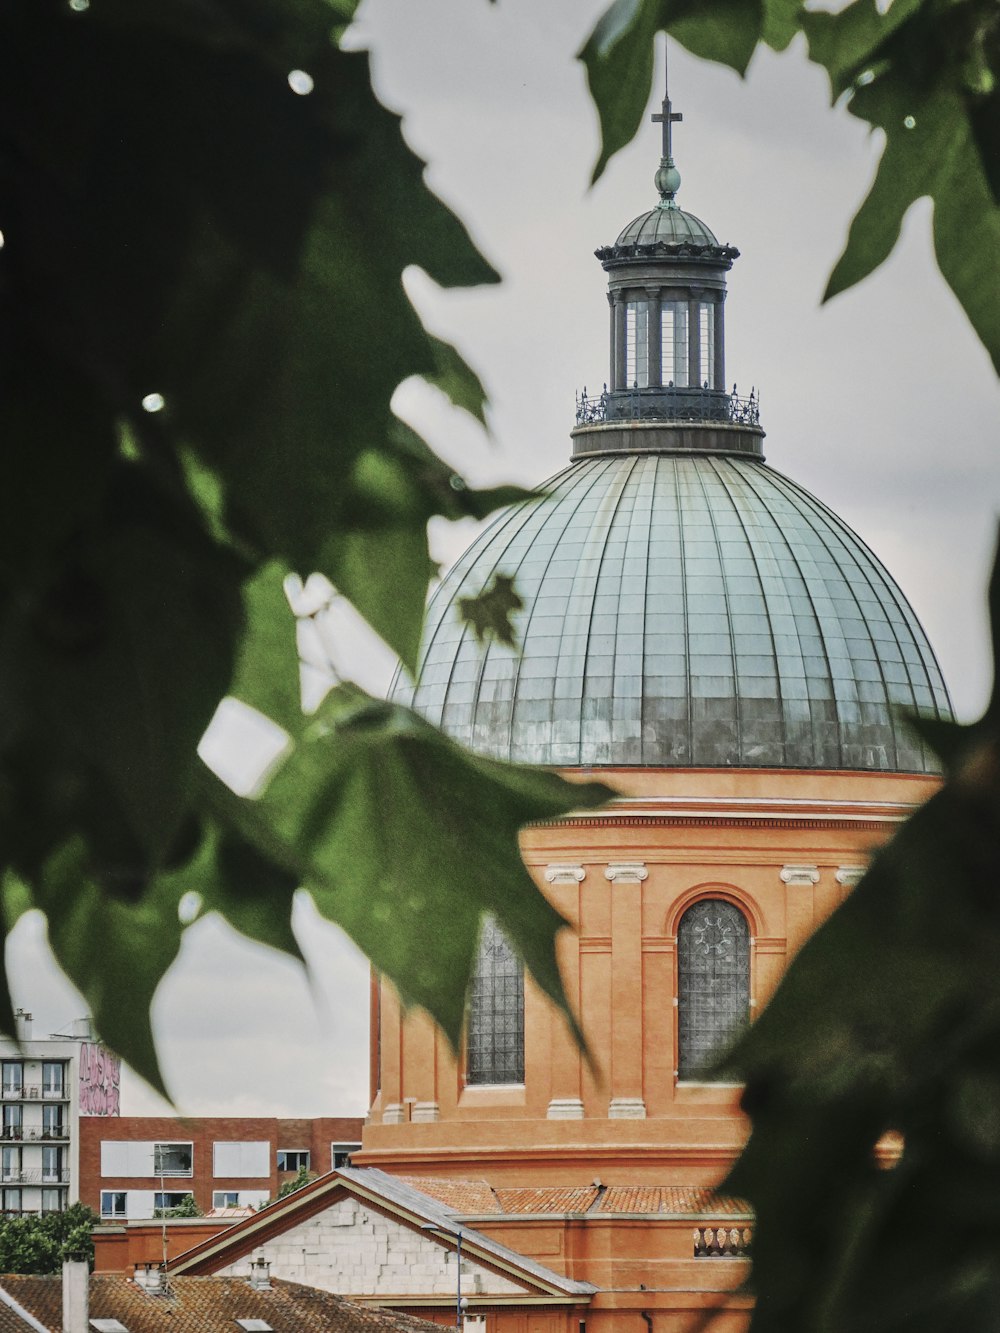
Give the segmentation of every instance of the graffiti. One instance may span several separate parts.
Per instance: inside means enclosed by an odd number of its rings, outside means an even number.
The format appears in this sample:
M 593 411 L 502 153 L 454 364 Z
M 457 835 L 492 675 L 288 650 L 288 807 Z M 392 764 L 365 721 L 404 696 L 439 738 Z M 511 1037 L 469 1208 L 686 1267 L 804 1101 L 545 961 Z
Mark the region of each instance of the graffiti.
M 84 1116 L 118 1116 L 120 1112 L 120 1084 L 121 1060 L 99 1044 L 83 1042 L 80 1047 L 79 1070 L 79 1115 Z

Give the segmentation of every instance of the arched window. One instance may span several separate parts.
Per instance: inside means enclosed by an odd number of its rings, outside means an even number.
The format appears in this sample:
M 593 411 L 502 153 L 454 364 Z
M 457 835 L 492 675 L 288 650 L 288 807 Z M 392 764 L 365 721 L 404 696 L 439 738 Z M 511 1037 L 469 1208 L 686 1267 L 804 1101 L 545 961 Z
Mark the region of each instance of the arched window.
M 488 917 L 484 919 L 477 962 L 471 989 L 468 1023 L 467 1078 L 469 1084 L 511 1084 L 524 1082 L 524 989 L 523 966 L 495 919 Z
M 697 902 L 685 911 L 678 926 L 678 969 L 679 1079 L 707 1079 L 705 1068 L 747 1022 L 749 1011 L 749 930 L 746 918 L 737 907 L 720 899 L 706 899 Z

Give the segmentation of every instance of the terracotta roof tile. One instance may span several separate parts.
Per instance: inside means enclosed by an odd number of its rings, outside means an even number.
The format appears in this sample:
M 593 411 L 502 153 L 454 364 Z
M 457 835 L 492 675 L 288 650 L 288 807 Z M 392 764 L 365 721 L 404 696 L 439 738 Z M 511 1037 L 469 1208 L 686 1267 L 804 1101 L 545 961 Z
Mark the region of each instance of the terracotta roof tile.
M 417 1318 L 390 1311 L 366 1308 L 332 1293 L 286 1281 L 274 1280 L 270 1291 L 255 1291 L 246 1279 L 219 1277 L 170 1277 L 168 1295 L 149 1294 L 121 1274 L 95 1274 L 90 1277 L 89 1318 L 115 1318 L 133 1333 L 233 1333 L 236 1319 L 261 1319 L 276 1333 L 433 1333 L 435 1326 Z M 54 1333 L 61 1329 L 62 1277 L 7 1275 L 0 1278 L 0 1284 L 22 1307 Z M 15 1322 L 0 1323 L 1 1333 L 24 1333 L 26 1325 L 14 1315 Z M 13 1313 L 1 1305 L 5 1318 Z
M 400 1180 L 409 1186 L 463 1214 L 474 1215 L 499 1213 L 501 1209 L 494 1192 L 485 1180 L 469 1180 L 404 1176 L 398 1176 Z
M 586 1213 L 598 1197 L 597 1187 L 589 1186 L 584 1188 L 564 1187 L 511 1188 L 501 1188 L 496 1191 L 503 1212 L 509 1214 Z
M 744 1201 L 720 1195 L 708 1188 L 691 1186 L 636 1186 L 609 1186 L 595 1210 L 603 1213 L 662 1214 L 674 1214 L 686 1216 L 715 1217 L 749 1214 L 751 1210 Z

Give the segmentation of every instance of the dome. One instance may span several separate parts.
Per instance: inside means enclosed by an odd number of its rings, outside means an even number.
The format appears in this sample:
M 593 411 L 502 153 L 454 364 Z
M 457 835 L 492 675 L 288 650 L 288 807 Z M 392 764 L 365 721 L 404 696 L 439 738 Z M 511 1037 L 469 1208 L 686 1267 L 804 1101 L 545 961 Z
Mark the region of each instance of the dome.
M 620 233 L 615 243 L 616 247 L 625 246 L 651 246 L 659 244 L 682 244 L 700 246 L 718 247 L 719 242 L 708 226 L 694 215 L 675 206 L 667 206 L 661 203 L 633 220 Z
M 761 461 L 734 456 L 689 456 L 660 452 L 583 458 L 552 479 L 539 503 L 526 502 L 502 512 L 446 575 L 430 603 L 416 687 L 400 672 L 391 692 L 479 754 L 550 766 L 770 767 L 933 772 L 936 764 L 898 715 L 912 708 L 942 719 L 952 716 L 940 670 L 918 620 L 892 578 L 858 537 L 821 502 Z M 514 576 L 525 606 L 514 618 L 523 656 L 495 642 L 483 649 L 458 614 L 457 600 L 478 593 L 497 571 Z

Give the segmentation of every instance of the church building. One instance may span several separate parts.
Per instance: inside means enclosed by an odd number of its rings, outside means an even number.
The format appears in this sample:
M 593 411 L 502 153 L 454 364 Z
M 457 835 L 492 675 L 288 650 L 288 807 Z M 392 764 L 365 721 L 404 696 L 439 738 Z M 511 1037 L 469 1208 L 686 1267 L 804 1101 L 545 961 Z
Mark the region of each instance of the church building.
M 726 278 L 739 252 L 680 204 L 670 136 L 678 116 L 664 100 L 657 202 L 596 253 L 608 277 L 609 374 L 603 393 L 579 399 L 569 466 L 546 485 L 544 499 L 502 511 L 444 578 L 429 607 L 418 678 L 397 677 L 391 694 L 480 754 L 558 769 L 572 779 L 601 778 L 621 794 L 607 807 L 525 830 L 523 856 L 540 889 L 576 927 L 559 938 L 563 979 L 600 1067 L 589 1069 L 561 1017 L 533 985 L 496 921 L 485 923 L 460 1058 L 420 1011 L 404 1015 L 391 986 L 375 984 L 371 1109 L 352 1168 L 313 1186 L 294 1216 L 364 1217 L 369 1238 L 389 1219 L 457 1260 L 424 1281 L 424 1254 L 407 1295 L 405 1277 L 369 1278 L 368 1298 L 451 1323 L 465 1277 L 463 1318 L 490 1333 L 678 1333 L 721 1302 L 721 1330 L 744 1328 L 749 1300 L 731 1293 L 746 1277 L 754 1223 L 744 1204 L 714 1192 L 746 1135 L 738 1087 L 712 1073 L 712 1062 L 771 995 L 793 953 L 857 883 L 870 852 L 938 783 L 933 759 L 900 717 L 907 709 L 949 719 L 950 704 L 933 651 L 903 593 L 863 541 L 820 501 L 766 464 L 758 401 L 728 388 L 725 335 Z M 512 576 L 525 605 L 515 618 L 520 648 L 479 644 L 457 608 L 499 573 Z M 260 1247 L 278 1277 L 289 1258 L 264 1215 L 241 1225 L 242 1242 L 192 1257 L 187 1271 L 215 1271 Z

